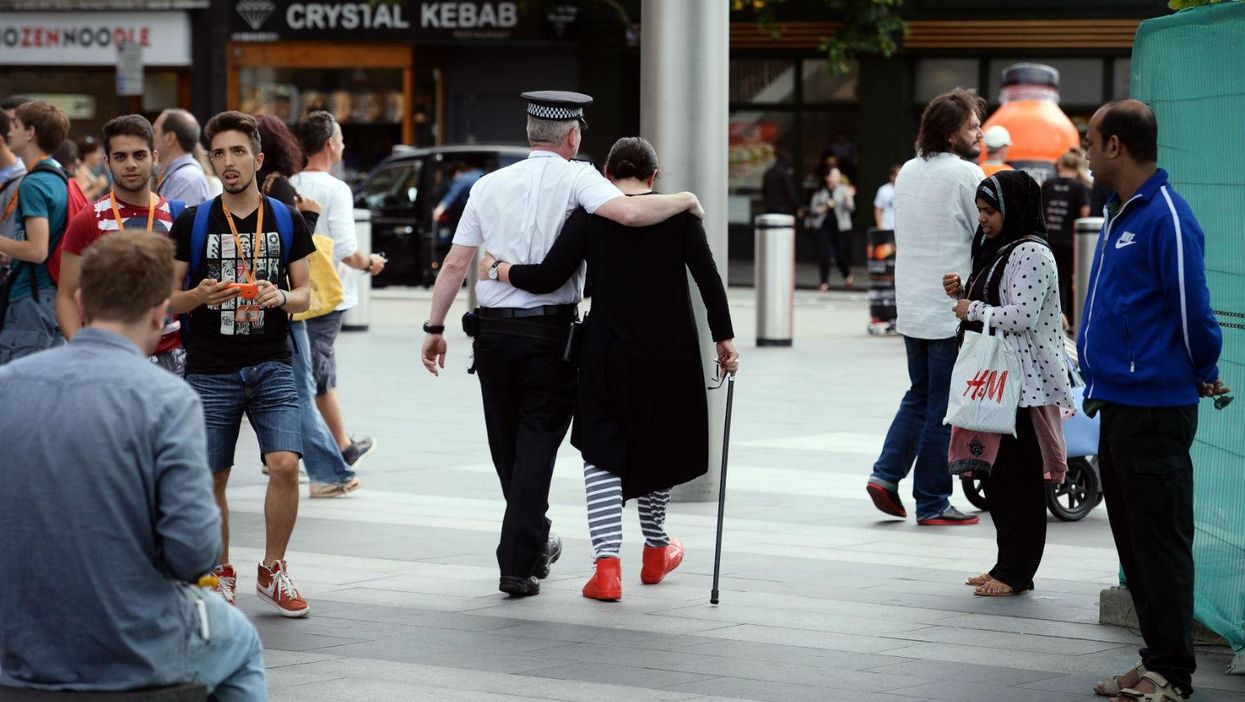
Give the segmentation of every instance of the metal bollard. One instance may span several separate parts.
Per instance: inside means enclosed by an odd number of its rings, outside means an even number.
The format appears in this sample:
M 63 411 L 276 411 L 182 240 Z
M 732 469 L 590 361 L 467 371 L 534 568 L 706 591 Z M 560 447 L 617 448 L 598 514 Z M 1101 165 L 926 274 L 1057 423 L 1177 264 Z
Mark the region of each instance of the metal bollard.
M 1079 332 L 1085 312 L 1084 307 L 1090 284 L 1090 274 L 1099 234 L 1104 222 L 1102 217 L 1077 218 L 1074 224 L 1075 229 L 1074 252 L 1074 283 L 1075 309 L 1074 326 Z
M 765 214 L 755 217 L 755 279 L 757 302 L 757 347 L 780 346 L 788 347 L 792 345 L 795 272 L 794 249 L 795 225 L 794 216 L 781 214 Z
M 372 287 L 372 276 L 364 272 L 357 273 L 352 270 L 342 281 L 343 286 L 355 285 L 358 296 L 358 305 L 347 310 L 343 316 L 342 331 L 367 331 L 370 323 L 370 295 Z M 370 209 L 354 209 L 355 229 L 358 251 L 371 252 L 372 226 Z

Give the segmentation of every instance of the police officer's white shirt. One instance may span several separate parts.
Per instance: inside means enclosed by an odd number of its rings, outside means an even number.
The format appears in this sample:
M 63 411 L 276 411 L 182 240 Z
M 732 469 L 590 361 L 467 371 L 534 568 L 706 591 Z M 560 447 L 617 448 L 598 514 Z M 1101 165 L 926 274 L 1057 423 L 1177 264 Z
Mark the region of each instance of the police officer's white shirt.
M 514 264 L 541 263 L 553 245 L 565 221 L 576 208 L 582 207 L 590 214 L 609 201 L 624 194 L 588 163 L 568 161 L 555 152 L 538 150 L 530 153 L 527 159 L 483 176 L 473 187 L 453 240 L 454 245 L 474 247 L 482 245 L 499 260 Z M 585 266 L 581 264 L 575 273 L 561 288 L 549 294 L 535 295 L 495 280 L 481 279 L 476 286 L 477 302 L 482 307 L 512 307 L 519 308 L 576 303 L 582 300 Z
M 896 181 L 894 202 L 896 259 L 895 278 L 897 313 L 896 328 L 901 335 L 928 340 L 946 339 L 955 336 L 959 320 L 954 315 L 955 300 L 946 295 L 941 280 L 945 273 L 957 273 L 966 284 L 971 268 L 971 242 L 977 226 L 976 189 L 984 176 L 981 168 L 950 153 L 938 153 L 927 159 L 917 156 L 903 166 Z

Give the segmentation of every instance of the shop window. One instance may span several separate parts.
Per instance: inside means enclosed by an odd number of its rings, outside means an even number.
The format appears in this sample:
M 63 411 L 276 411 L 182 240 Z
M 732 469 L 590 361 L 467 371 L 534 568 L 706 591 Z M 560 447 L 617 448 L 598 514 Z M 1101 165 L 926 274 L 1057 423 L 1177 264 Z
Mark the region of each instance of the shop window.
M 858 101 L 859 65 L 854 62 L 847 73 L 837 74 L 830 71 L 828 61 L 817 59 L 806 59 L 802 61 L 803 101 L 807 103 L 828 102 L 853 102 Z
M 348 182 L 355 182 L 402 141 L 406 104 L 403 88 L 403 71 L 399 69 L 371 68 L 324 69 L 320 68 L 249 66 L 238 70 L 239 110 L 251 114 L 272 114 L 293 125 L 311 111 L 322 110 L 330 112 L 341 125 L 346 148 L 343 164 L 343 174 Z
M 145 75 L 144 86 L 144 93 L 142 97 L 142 110 L 146 113 L 158 113 L 166 109 L 179 107 L 179 77 L 176 71 L 170 71 L 148 70 Z
M 825 171 L 831 163 L 836 164 L 849 181 L 855 182 L 861 157 L 855 139 L 856 114 L 852 111 L 810 111 L 802 115 L 801 129 L 802 135 L 800 154 L 802 172 L 796 174 L 796 184 L 804 201 L 808 202 L 815 191 L 820 188 Z
M 1131 58 L 1116 58 L 1113 62 L 1113 99 L 1124 99 L 1130 97 Z
M 753 213 L 761 211 L 761 186 L 765 171 L 774 164 L 778 150 L 785 150 L 795 156 L 797 136 L 794 132 L 794 116 L 789 113 L 746 111 L 737 111 L 731 114 L 729 129 L 729 161 L 730 223 L 751 224 Z M 795 180 L 798 188 L 800 173 L 796 173 Z
M 991 104 L 998 104 L 1003 69 L 1013 64 L 1024 62 L 1038 63 L 1051 66 L 1060 72 L 1060 103 L 1066 105 L 1096 106 L 1103 103 L 1103 61 L 1098 58 L 1084 59 L 1056 58 L 1048 59 L 1028 57 L 1027 58 L 991 59 L 989 65 L 989 93 L 985 96 Z
M 748 59 L 730 60 L 730 102 L 738 103 L 780 104 L 793 102 L 795 98 L 796 79 L 794 62 L 786 60 Z
M 958 87 L 969 89 L 978 90 L 978 61 L 974 59 L 919 59 L 916 64 L 915 87 L 915 102 L 919 105 L 925 105 L 941 94 Z

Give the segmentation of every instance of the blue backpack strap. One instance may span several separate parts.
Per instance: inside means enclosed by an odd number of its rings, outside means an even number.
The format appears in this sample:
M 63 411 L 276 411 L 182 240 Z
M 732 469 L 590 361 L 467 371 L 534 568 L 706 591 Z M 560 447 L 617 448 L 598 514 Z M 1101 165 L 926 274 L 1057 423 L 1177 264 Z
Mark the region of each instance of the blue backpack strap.
M 185 209 L 186 205 L 185 201 L 171 199 L 167 201 L 169 206 L 172 221 L 175 221 Z
M 210 215 L 215 199 L 202 202 L 197 208 L 191 234 L 190 249 L 190 259 L 184 284 L 184 289 L 189 289 L 192 277 L 201 264 L 206 245 Z
M 281 242 L 280 261 L 283 268 L 287 267 L 293 236 L 293 217 L 287 205 L 269 196 L 267 200 L 276 218 L 277 227 Z

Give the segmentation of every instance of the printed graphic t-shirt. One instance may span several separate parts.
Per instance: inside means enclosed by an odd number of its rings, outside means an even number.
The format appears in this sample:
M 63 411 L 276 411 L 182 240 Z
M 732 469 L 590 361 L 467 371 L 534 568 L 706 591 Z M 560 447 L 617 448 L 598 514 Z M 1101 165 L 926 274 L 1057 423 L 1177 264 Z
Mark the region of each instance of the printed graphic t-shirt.
M 287 264 L 303 260 L 315 250 L 311 235 L 301 215 L 292 209 L 293 235 L 286 265 L 282 265 L 281 239 L 271 205 L 264 200 L 263 232 L 256 238 L 257 217 L 255 212 L 245 217 L 233 216 L 241 245 L 240 250 L 225 217 L 218 197 L 199 206 L 212 208 L 208 223 L 205 245 L 197 270 L 190 271 L 190 288 L 197 286 L 204 278 L 241 283 L 248 282 L 247 272 L 255 261 L 255 280 L 269 280 L 283 290 L 289 290 Z M 270 361 L 290 363 L 288 313 L 278 308 L 260 310 L 256 321 L 246 321 L 239 313 L 239 306 L 249 302 L 236 297 L 218 306 L 201 305 L 190 312 L 186 341 L 188 374 L 223 374 Z M 190 263 L 192 233 L 197 207 L 189 207 L 174 222 L 171 235 L 175 243 L 177 260 Z
M 111 202 L 111 197 L 106 195 L 75 215 L 67 226 L 62 247 L 63 252 L 81 256 L 87 248 L 104 235 L 119 231 L 124 228 L 146 230 L 149 211 L 149 205 L 135 206 L 117 197 L 117 211 L 121 214 L 122 224 L 118 224 Z M 168 199 L 161 197 L 155 208 L 152 226 L 152 232 L 167 236 L 171 229 L 173 221 Z M 180 346 L 180 325 L 175 321 L 166 327 L 156 351 L 157 355 Z

